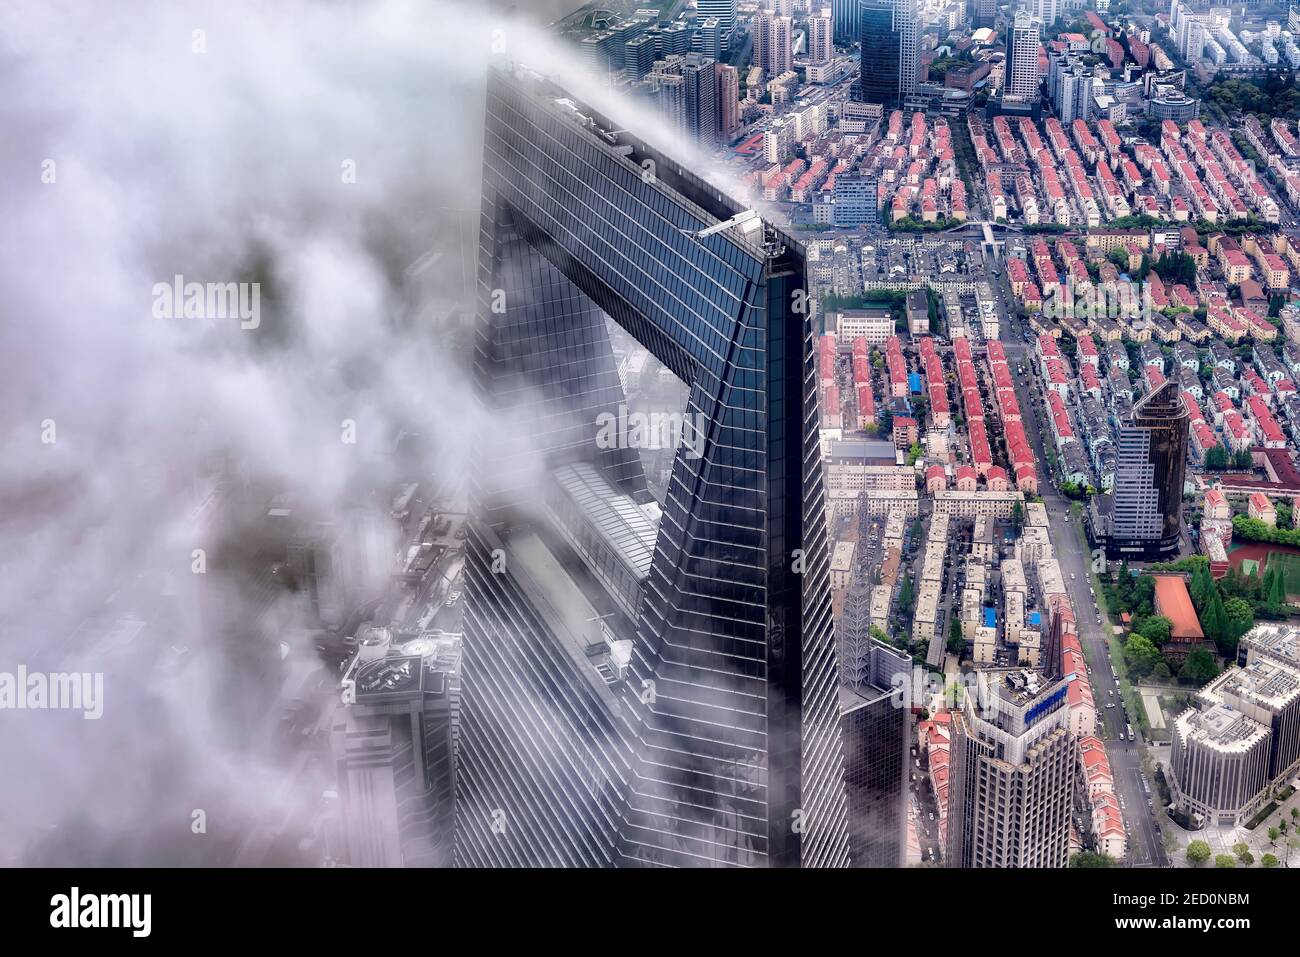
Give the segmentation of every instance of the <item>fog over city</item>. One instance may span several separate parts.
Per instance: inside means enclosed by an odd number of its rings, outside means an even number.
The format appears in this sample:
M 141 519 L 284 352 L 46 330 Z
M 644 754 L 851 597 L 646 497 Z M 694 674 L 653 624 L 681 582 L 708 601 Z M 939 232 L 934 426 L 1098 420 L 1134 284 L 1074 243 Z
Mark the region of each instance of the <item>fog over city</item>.
M 298 621 L 292 583 L 266 609 L 266 587 L 246 574 L 258 519 L 229 505 L 279 496 L 324 515 L 389 495 L 395 483 L 419 475 L 435 482 L 477 442 L 510 440 L 475 420 L 462 359 L 468 339 L 455 305 L 473 293 L 484 70 L 503 42 L 546 67 L 549 43 L 516 15 L 429 2 L 149 3 L 124 10 L 32 1 L 11 5 L 0 31 L 1 205 L 5 212 L 0 271 L 5 317 L 0 326 L 0 609 L 0 671 L 104 672 L 102 718 L 88 721 L 78 711 L 8 711 L 0 746 L 7 784 L 0 794 L 0 861 L 7 864 L 231 863 L 242 829 L 274 807 L 291 815 L 320 797 L 320 783 L 293 773 L 268 745 L 277 672 L 316 653 Z M 260 283 L 257 320 L 189 317 L 159 318 L 158 299 L 181 283 Z

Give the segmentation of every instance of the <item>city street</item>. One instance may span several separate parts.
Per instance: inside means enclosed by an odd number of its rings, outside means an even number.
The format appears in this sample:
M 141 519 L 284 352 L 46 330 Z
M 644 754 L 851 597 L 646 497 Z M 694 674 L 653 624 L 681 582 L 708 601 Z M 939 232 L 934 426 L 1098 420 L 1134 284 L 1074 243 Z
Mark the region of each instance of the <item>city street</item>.
M 1092 672 L 1090 676 L 1104 740 L 1129 839 L 1128 863 L 1134 866 L 1168 866 L 1169 862 L 1142 780 L 1140 744 L 1128 742 L 1118 682 L 1110 660 L 1108 643 L 1091 588 L 1091 557 L 1082 545 L 1079 521 L 1072 513 L 1071 501 L 1059 493 L 1051 482 L 1038 417 L 1039 401 L 1030 386 L 1029 364 L 1034 361 L 1034 351 L 1023 342 L 1022 324 L 1013 318 L 1004 325 L 1004 344 L 1010 363 L 1026 363 L 1026 374 L 1014 377 L 1027 435 L 1040 466 L 1040 494 L 1047 509 L 1055 551 L 1075 610 L 1080 639 Z M 1001 294 L 1002 279 L 995 284 Z M 1117 707 L 1105 708 L 1111 702 Z
M 938 809 L 934 793 L 929 785 L 928 757 L 923 750 L 913 745 L 909 751 L 909 774 L 910 804 L 916 825 L 919 846 L 923 863 L 938 863 L 941 859 L 939 835 Z

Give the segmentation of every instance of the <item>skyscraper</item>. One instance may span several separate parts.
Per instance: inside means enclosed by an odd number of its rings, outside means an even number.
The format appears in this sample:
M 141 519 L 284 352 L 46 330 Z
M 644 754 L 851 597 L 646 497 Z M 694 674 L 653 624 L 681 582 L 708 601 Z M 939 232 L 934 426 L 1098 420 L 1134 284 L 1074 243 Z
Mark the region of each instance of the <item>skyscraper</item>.
M 766 71 L 770 60 L 770 32 L 771 14 L 761 11 L 754 15 L 751 22 L 752 60 L 754 65 Z
M 801 245 L 752 217 L 733 201 L 677 162 L 532 72 L 492 69 L 488 80 L 475 379 L 480 402 L 511 434 L 479 443 L 471 467 L 462 712 L 457 801 L 457 860 L 467 865 L 843 866 L 849 856 L 836 657 L 833 636 L 810 320 L 799 307 L 806 269 Z M 650 352 L 687 395 L 667 488 L 653 495 L 631 436 L 609 427 L 627 402 L 611 346 L 611 328 Z
M 716 60 L 694 52 L 681 56 L 671 56 L 656 62 L 647 77 L 647 85 L 654 93 L 661 109 L 673 124 L 693 141 L 709 146 L 716 145 L 720 129 L 720 114 L 717 69 Z
M 1056 23 L 1059 16 L 1059 0 L 1033 0 L 1029 7 L 1034 19 L 1044 26 L 1049 27 Z
M 895 24 L 899 37 L 900 101 L 905 103 L 907 99 L 916 93 L 918 82 L 918 46 L 919 24 L 917 5 L 917 0 L 895 0 Z
M 1093 89 L 1093 74 L 1079 58 L 1065 51 L 1049 53 L 1049 69 L 1047 83 L 1048 94 L 1053 109 L 1063 124 L 1070 124 L 1076 118 L 1086 120 L 1090 118 Z
M 900 690 L 907 686 L 912 666 L 911 657 L 870 637 L 870 586 L 863 575 L 857 574 L 847 593 L 844 613 L 836 628 L 841 660 L 845 664 L 841 700 L 850 849 L 854 867 L 898 867 L 904 864 L 906 790 L 909 713 Z
M 700 54 L 692 53 L 685 56 L 682 65 L 682 72 L 685 82 L 685 128 L 688 135 L 697 142 L 710 146 L 716 145 L 719 136 L 720 124 L 716 63 L 714 59 Z
M 831 6 L 834 42 L 848 46 L 860 40 L 858 25 L 858 8 L 861 0 L 832 0 Z
M 1007 33 L 1007 60 L 1005 70 L 1004 91 L 1003 100 L 1030 103 L 1038 98 L 1040 82 L 1038 55 L 1040 43 L 1040 24 L 1023 11 L 1018 11 Z
M 995 25 L 997 10 L 997 0 L 971 0 L 971 18 L 972 26 L 976 28 L 991 28 Z
M 861 38 L 860 93 L 863 102 L 879 103 L 886 109 L 902 108 L 908 96 L 916 92 L 917 78 L 917 20 L 915 0 L 861 0 L 858 11 L 858 24 Z
M 721 35 L 725 38 L 730 37 L 735 25 L 736 0 L 696 0 L 697 13 L 702 21 L 711 18 L 717 18 L 720 23 Z
M 1068 726 L 1067 681 L 1049 681 L 1035 671 L 1017 670 L 979 672 L 980 694 L 964 694 L 961 708 L 953 713 L 950 761 L 947 864 L 951 867 L 982 868 L 1025 867 L 1065 867 L 1068 862 L 1071 805 L 1074 788 L 1077 744 Z
M 727 141 L 736 131 L 740 125 L 739 84 L 739 71 L 732 65 L 718 64 L 716 68 L 717 74 L 720 127 L 722 138 Z
M 1108 558 L 1157 558 L 1178 552 L 1182 525 L 1181 512 L 1188 443 L 1189 416 L 1175 380 L 1169 380 L 1134 405 L 1129 421 L 1120 424 L 1117 445 L 1118 458 L 1112 493 L 1096 498 L 1089 515 L 1095 538 L 1103 540 Z
M 646 79 L 646 85 L 660 111 L 668 120 L 669 125 L 682 130 L 686 129 L 685 81 L 681 67 L 682 55 L 672 55 L 663 60 L 656 61 Z
M 754 16 L 752 27 L 753 35 L 754 63 L 765 71 L 769 78 L 779 76 L 793 68 L 793 22 L 790 17 L 774 16 L 768 12 L 760 12 Z
M 654 38 L 651 34 L 646 33 L 637 36 L 627 42 L 625 52 L 625 68 L 632 79 L 639 80 L 645 77 L 652 67 L 656 59 L 656 43 Z
M 347 702 L 339 708 L 331 728 L 331 745 L 338 776 L 344 855 L 351 866 L 385 867 L 450 866 L 452 861 L 454 807 L 454 729 L 457 724 L 459 636 L 419 638 L 395 645 L 386 629 L 375 628 L 362 635 L 362 643 L 343 679 Z
M 723 48 L 723 35 L 720 20 L 714 16 L 700 20 L 697 31 L 698 52 L 710 58 L 717 59 L 721 56 Z
M 833 55 L 832 20 L 828 11 L 818 15 L 810 16 L 807 21 L 808 31 L 808 53 L 810 61 L 814 63 L 824 63 L 829 61 Z

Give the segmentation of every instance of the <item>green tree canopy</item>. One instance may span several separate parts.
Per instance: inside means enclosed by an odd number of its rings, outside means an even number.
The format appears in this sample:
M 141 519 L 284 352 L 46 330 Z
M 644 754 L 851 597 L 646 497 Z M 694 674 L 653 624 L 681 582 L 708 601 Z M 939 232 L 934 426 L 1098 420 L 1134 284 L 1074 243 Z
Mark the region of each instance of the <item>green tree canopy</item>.
M 1133 674 L 1140 678 L 1150 676 L 1160 659 L 1160 653 L 1153 643 L 1143 635 L 1135 634 L 1130 636 L 1125 646 L 1125 657 Z
M 1103 853 L 1087 851 L 1081 851 L 1070 857 L 1069 866 L 1073 868 L 1110 868 L 1118 866 L 1115 859 Z
M 1199 566 L 1193 573 L 1189 591 L 1198 614 L 1205 606 L 1215 588 L 1212 576 L 1207 566 Z
M 1247 632 L 1254 624 L 1254 614 L 1250 602 L 1243 598 L 1234 597 L 1227 600 L 1224 605 L 1230 636 L 1234 642 Z
M 1166 616 L 1152 616 L 1144 620 L 1140 633 L 1158 648 L 1168 642 L 1171 633 L 1172 623 Z
M 1213 678 L 1218 672 L 1212 655 L 1204 648 L 1195 648 L 1189 653 L 1181 672 L 1181 677 L 1199 685 L 1207 682 Z

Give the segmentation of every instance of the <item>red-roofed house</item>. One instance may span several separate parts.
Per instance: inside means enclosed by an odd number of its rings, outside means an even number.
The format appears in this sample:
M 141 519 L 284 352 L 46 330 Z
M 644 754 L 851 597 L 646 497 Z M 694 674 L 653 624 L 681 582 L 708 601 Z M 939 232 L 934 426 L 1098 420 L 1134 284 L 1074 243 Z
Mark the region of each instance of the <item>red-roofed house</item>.
M 926 484 L 927 492 L 931 494 L 945 490 L 947 486 L 947 479 L 945 470 L 942 465 L 936 464 L 928 467 L 926 471 Z
M 1194 648 L 1205 644 L 1205 637 L 1194 608 L 1184 578 L 1174 574 L 1158 574 L 1154 576 L 1155 585 L 1154 608 L 1156 614 L 1169 619 L 1171 623 L 1170 638 L 1163 649 L 1166 655 L 1183 658 Z
M 1257 519 L 1264 522 L 1270 526 L 1276 527 L 1277 521 L 1277 515 L 1276 508 L 1266 495 L 1261 492 L 1254 492 L 1249 496 L 1248 513 L 1250 518 Z
M 1232 510 L 1225 495 L 1217 488 L 1211 488 L 1206 491 L 1204 506 L 1204 514 L 1207 519 L 1230 521 L 1232 517 Z

